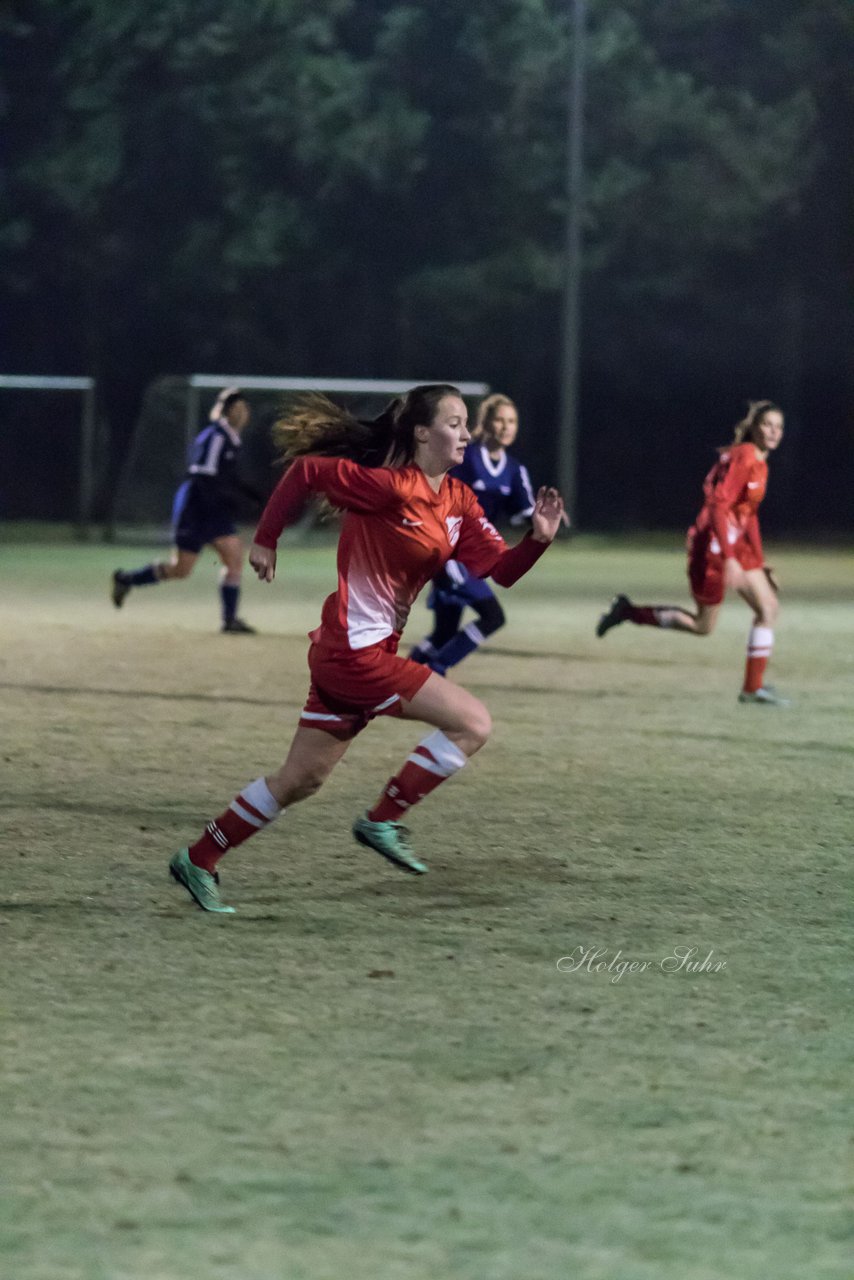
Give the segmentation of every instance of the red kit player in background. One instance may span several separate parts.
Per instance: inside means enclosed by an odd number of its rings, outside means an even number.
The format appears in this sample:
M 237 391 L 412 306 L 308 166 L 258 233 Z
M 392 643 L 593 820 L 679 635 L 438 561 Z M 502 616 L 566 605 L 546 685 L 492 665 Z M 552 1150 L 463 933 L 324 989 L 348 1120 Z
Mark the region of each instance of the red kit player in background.
M 688 574 L 697 610 L 693 613 L 679 607 L 635 605 L 624 595 L 618 595 L 599 622 L 595 633 L 601 637 L 623 621 L 703 635 L 713 632 L 726 589 L 735 589 L 753 610 L 754 618 L 748 640 L 746 668 L 739 702 L 772 705 L 788 705 L 770 686 L 764 686 L 764 675 L 773 646 L 773 630 L 778 612 L 777 589 L 771 570 L 765 565 L 757 512 L 766 491 L 768 455 L 778 447 L 783 437 L 783 413 L 768 400 L 752 403 L 745 418 L 737 425 L 733 444 L 721 449 L 719 459 L 704 481 L 704 505 L 688 535 Z
M 539 489 L 528 533 L 512 550 L 486 519 L 471 488 L 446 474 L 461 462 L 469 439 L 466 407 L 456 387 L 442 384 L 417 387 L 392 402 L 376 420 L 362 422 L 322 397 L 310 397 L 281 426 L 291 464 L 264 509 L 249 559 L 261 580 L 275 578 L 277 541 L 282 529 L 298 520 L 310 495 L 319 494 L 344 513 L 338 548 L 338 588 L 323 605 L 321 625 L 311 634 L 309 694 L 285 763 L 277 771 L 249 783 L 191 847 L 182 849 L 171 859 L 170 873 L 206 911 L 231 912 L 220 901 L 216 866 L 223 855 L 263 828 L 290 806 L 316 793 L 362 728 L 375 716 L 390 715 L 423 722 L 434 728 L 415 748 L 369 810 L 353 826 L 354 837 L 406 871 L 422 873 L 428 869 L 415 855 L 399 820 L 407 810 L 462 767 L 487 740 L 492 726 L 487 708 L 469 692 L 412 660 L 396 656 L 400 637 L 414 598 L 452 556 L 477 576 L 491 575 L 498 584 L 509 587 L 534 564 L 555 537 L 565 510 L 556 489 Z

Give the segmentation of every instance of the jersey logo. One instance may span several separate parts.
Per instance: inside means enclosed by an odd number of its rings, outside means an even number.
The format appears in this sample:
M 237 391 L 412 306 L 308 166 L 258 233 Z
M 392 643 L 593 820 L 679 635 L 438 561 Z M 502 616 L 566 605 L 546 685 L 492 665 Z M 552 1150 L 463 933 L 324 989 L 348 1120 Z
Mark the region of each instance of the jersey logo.
M 759 482 L 748 482 L 747 487 L 748 489 L 752 489 L 758 487 L 759 487 Z
M 491 522 L 484 517 L 481 517 L 479 522 L 484 532 L 496 539 L 501 540 L 501 536 Z
M 402 517 L 402 523 L 404 526 L 413 527 L 419 526 L 423 524 L 423 520 L 408 519 L 410 518 Z
M 451 547 L 455 546 L 459 540 L 461 527 L 463 518 L 456 516 L 448 516 L 445 521 L 446 525 L 448 540 Z

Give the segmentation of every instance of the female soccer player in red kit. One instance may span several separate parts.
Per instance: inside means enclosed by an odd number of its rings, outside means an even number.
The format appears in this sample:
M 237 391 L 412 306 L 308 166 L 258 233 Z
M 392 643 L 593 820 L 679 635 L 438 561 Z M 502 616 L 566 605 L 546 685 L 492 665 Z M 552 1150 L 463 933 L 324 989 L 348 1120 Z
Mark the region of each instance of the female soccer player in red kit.
M 688 574 L 697 611 L 693 613 L 679 607 L 635 605 L 624 595 L 618 595 L 599 622 L 595 633 L 600 637 L 624 621 L 707 636 L 713 632 L 726 589 L 735 589 L 753 610 L 754 620 L 749 636 L 743 686 L 738 701 L 771 705 L 788 705 L 772 688 L 762 683 L 773 646 L 773 630 L 778 612 L 776 585 L 770 569 L 765 565 L 757 512 L 766 491 L 768 455 L 778 447 L 783 437 L 783 413 L 768 400 L 752 403 L 745 418 L 737 425 L 733 444 L 720 450 L 720 457 L 704 481 L 704 505 L 688 535 Z
M 206 911 L 231 912 L 220 902 L 216 866 L 223 854 L 257 832 L 293 804 L 316 793 L 368 720 L 384 714 L 425 722 L 432 727 L 368 811 L 353 824 L 354 837 L 406 871 L 422 873 L 428 870 L 411 849 L 401 815 L 454 773 L 486 742 L 492 726 L 487 708 L 470 693 L 412 660 L 396 656 L 400 636 L 415 597 L 452 555 L 477 576 L 491 575 L 502 586 L 512 586 L 536 561 L 556 535 L 565 508 L 557 490 L 542 487 L 537 495 L 530 533 L 512 550 L 486 519 L 472 490 L 446 473 L 461 462 L 470 437 L 465 406 L 456 387 L 442 384 L 416 387 L 371 422 L 363 422 L 321 397 L 311 397 L 284 425 L 291 464 L 264 510 L 249 557 L 260 579 L 270 582 L 275 577 L 277 540 L 283 528 L 298 520 L 308 498 L 317 493 L 344 512 L 338 551 L 338 588 L 323 605 L 321 625 L 310 635 L 311 688 L 287 757 L 280 769 L 249 784 L 191 847 L 179 851 L 170 862 L 171 874 Z

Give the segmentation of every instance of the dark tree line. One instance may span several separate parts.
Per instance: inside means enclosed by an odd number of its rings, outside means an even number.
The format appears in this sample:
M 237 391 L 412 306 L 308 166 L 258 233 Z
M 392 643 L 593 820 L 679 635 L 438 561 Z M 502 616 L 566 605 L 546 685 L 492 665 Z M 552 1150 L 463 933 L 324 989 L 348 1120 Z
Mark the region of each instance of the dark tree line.
M 569 33 L 566 3 L 547 0 L 255 0 L 23 0 L 3 18 L 3 103 L 7 137 L 0 232 L 7 368 L 14 372 L 84 372 L 99 378 L 118 464 L 145 385 L 158 374 L 217 368 L 251 373 L 487 379 L 519 400 L 527 432 L 524 448 L 539 478 L 554 466 L 564 194 L 565 104 Z M 851 226 L 854 12 L 845 0 L 622 0 L 590 0 L 580 517 L 601 527 L 684 522 L 693 512 L 701 470 L 750 395 L 778 398 L 788 410 L 790 437 L 775 466 L 778 527 L 845 526 L 851 461 Z

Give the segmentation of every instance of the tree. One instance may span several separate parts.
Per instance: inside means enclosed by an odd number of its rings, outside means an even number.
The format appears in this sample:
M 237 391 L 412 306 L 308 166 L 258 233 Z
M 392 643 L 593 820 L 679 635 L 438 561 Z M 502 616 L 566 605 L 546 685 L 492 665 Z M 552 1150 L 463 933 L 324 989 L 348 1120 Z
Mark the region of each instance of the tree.
M 569 33 L 561 0 L 323 0 L 257 0 L 250 24 L 238 0 L 22 0 L 4 33 L 16 52 L 6 71 L 5 102 L 14 101 L 0 234 L 0 273 L 18 308 L 9 351 L 23 368 L 94 373 L 106 392 L 119 443 L 148 380 L 157 373 L 208 366 L 284 373 L 485 376 L 506 384 L 545 419 L 557 367 L 556 324 L 563 235 L 564 92 Z M 833 173 L 852 169 L 846 131 L 833 113 L 841 95 L 850 108 L 851 17 L 841 0 L 759 0 L 748 7 L 733 0 L 625 0 L 618 5 L 592 0 L 590 41 L 585 306 L 587 411 L 622 419 L 624 403 L 679 421 L 665 403 L 747 376 L 730 342 L 734 329 L 770 373 L 775 357 L 761 331 L 757 298 L 766 312 L 784 258 L 789 301 L 778 303 L 781 317 L 809 292 L 798 259 L 810 210 L 822 209 L 826 227 L 839 201 Z M 588 469 L 599 467 L 598 433 L 589 433 Z M 632 486 L 633 438 L 627 433 L 625 490 Z

